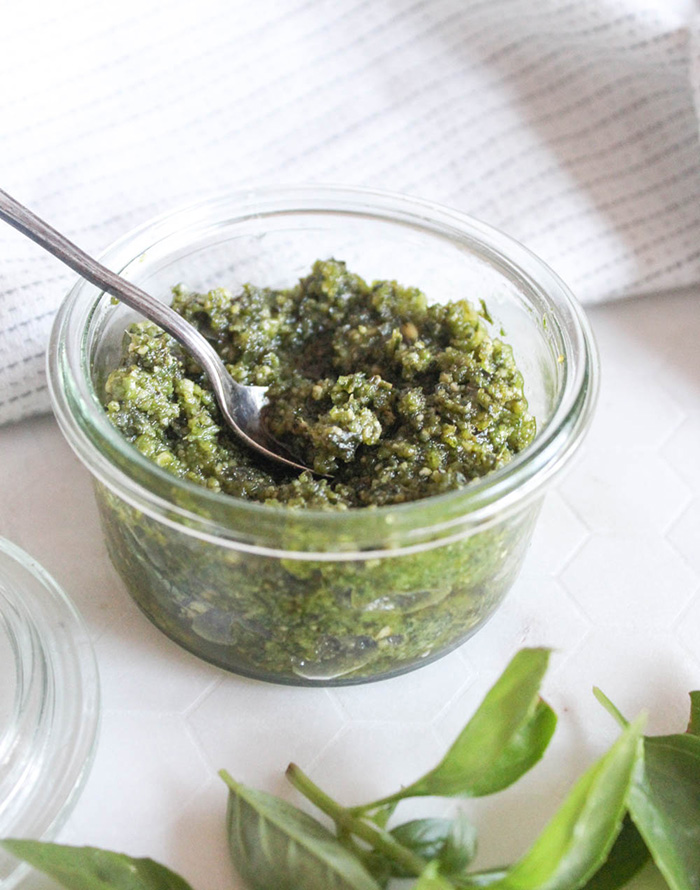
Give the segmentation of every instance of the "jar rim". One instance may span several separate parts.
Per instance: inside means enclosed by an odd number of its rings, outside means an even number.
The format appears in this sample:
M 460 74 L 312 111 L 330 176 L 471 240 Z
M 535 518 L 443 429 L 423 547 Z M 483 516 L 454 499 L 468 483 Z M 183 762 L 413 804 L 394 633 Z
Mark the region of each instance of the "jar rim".
M 449 534 L 456 524 L 483 525 L 534 499 L 574 453 L 588 425 L 597 394 L 597 354 L 591 330 L 582 307 L 558 275 L 526 247 L 500 231 L 457 210 L 423 199 L 381 190 L 335 185 L 309 184 L 233 191 L 217 194 L 151 219 L 114 242 L 100 257 L 105 264 L 119 272 L 158 243 L 187 228 L 195 232 L 223 214 L 228 221 L 307 212 L 341 213 L 409 224 L 481 248 L 495 266 L 538 293 L 563 341 L 564 378 L 552 415 L 532 443 L 506 465 L 460 489 L 401 504 L 334 511 L 305 508 L 299 510 L 235 498 L 176 477 L 156 465 L 125 440 L 108 419 L 90 380 L 86 335 L 103 293 L 86 281 L 78 280 L 66 297 L 55 319 L 48 354 L 49 387 L 54 413 L 70 445 L 100 481 L 137 509 L 162 518 L 166 512 L 176 524 L 182 523 L 219 538 L 234 533 L 222 516 L 257 530 L 281 520 L 308 527 L 321 522 L 325 528 L 341 527 L 358 533 L 370 515 L 414 543 L 428 536 Z M 177 503 L 166 492 L 181 492 L 189 504 L 197 502 L 197 510 Z M 119 468 L 107 455 L 116 453 L 129 467 L 129 473 Z

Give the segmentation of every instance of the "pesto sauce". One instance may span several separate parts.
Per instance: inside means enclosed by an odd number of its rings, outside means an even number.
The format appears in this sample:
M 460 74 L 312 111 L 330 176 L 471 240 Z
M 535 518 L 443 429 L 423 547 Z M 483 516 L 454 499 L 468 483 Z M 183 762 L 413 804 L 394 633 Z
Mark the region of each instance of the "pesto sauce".
M 503 465 L 532 440 L 535 430 L 510 347 L 487 333 L 488 311 L 465 300 L 431 305 L 421 291 L 386 280 L 368 284 L 336 260 L 315 263 L 310 274 L 290 289 L 278 290 L 248 285 L 235 297 L 222 288 L 199 294 L 177 286 L 172 305 L 213 343 L 236 381 L 269 387 L 268 429 L 306 463 L 333 478 L 275 468 L 241 446 L 223 424 L 207 379 L 174 340 L 146 321 L 128 328 L 122 361 L 106 381 L 105 407 L 112 422 L 142 453 L 176 476 L 234 497 L 288 508 L 279 523 L 284 542 L 278 551 L 220 543 L 141 512 L 98 482 L 97 495 L 109 554 L 137 603 L 156 625 L 188 650 L 231 671 L 263 679 L 296 684 L 347 684 L 396 675 L 435 659 L 464 641 L 491 615 L 511 585 L 522 563 L 538 508 L 536 503 L 478 529 L 455 526 L 446 540 L 436 539 L 423 547 L 380 551 L 391 544 L 380 533 L 373 553 L 335 554 L 319 523 L 309 549 L 293 532 L 308 507 L 339 511 L 413 501 L 461 487 Z M 173 491 L 174 502 L 189 501 L 188 492 Z
M 503 465 L 531 442 L 536 432 L 510 346 L 490 336 L 482 318 L 489 318 L 482 300 L 479 311 L 466 300 L 429 304 L 422 291 L 390 281 L 366 282 L 337 260 L 317 261 L 309 275 L 287 290 L 247 285 L 235 297 L 222 287 L 200 294 L 179 286 L 174 289 L 173 307 L 208 338 L 238 382 L 269 387 L 265 421 L 270 432 L 319 475 L 290 473 L 270 465 L 239 444 L 223 422 L 206 377 L 174 340 L 149 321 L 134 324 L 128 330 L 122 363 L 106 381 L 106 410 L 113 424 L 146 456 L 175 475 L 216 491 L 273 505 L 335 509 L 396 504 L 419 499 L 461 487 Z
M 294 685 L 345 685 L 394 676 L 436 660 L 463 642 L 491 616 L 515 580 L 527 549 L 538 510 L 536 504 L 475 534 L 422 551 L 353 560 L 298 559 L 290 549 L 286 558 L 228 549 L 165 525 L 123 502 L 106 487 L 97 484 L 97 498 L 109 554 L 137 604 L 158 627 L 180 645 L 212 663 L 242 675 Z

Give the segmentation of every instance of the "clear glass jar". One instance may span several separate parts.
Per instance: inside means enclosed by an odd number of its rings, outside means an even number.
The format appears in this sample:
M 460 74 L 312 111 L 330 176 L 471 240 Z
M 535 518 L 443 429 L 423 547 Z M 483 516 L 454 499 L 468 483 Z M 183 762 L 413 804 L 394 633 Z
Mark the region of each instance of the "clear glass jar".
M 597 371 L 594 345 L 585 316 L 563 283 L 533 254 L 504 235 L 464 215 L 422 200 L 357 189 L 309 186 L 234 193 L 215 198 L 151 222 L 121 239 L 103 257 L 107 264 L 160 299 L 169 300 L 171 287 L 180 282 L 197 291 L 223 285 L 234 293 L 244 282 L 287 288 L 307 273 L 316 259 L 339 258 L 366 280 L 391 279 L 423 289 L 429 300 L 484 299 L 493 322 L 488 326 L 512 345 L 539 428 L 535 441 L 507 466 L 459 491 L 398 506 L 331 511 L 293 510 L 237 500 L 177 479 L 145 458 L 112 427 L 100 403 L 104 380 L 120 355 L 123 332 L 135 314 L 81 280 L 69 294 L 57 318 L 50 347 L 49 374 L 54 411 L 65 436 L 94 477 L 106 542 L 112 559 L 136 602 L 151 620 L 177 642 L 203 658 L 238 673 L 276 682 L 311 685 L 349 684 L 396 675 L 429 662 L 459 645 L 489 618 L 513 583 L 523 560 L 546 487 L 578 445 L 588 425 L 595 398 Z
M 0 838 L 32 838 L 48 840 L 54 837 L 73 807 L 91 766 L 97 729 L 99 700 L 97 672 L 92 646 L 82 620 L 59 587 L 31 557 L 6 540 L 0 538 Z M 29 868 L 0 849 L 0 886 L 5 890 L 15 886 Z

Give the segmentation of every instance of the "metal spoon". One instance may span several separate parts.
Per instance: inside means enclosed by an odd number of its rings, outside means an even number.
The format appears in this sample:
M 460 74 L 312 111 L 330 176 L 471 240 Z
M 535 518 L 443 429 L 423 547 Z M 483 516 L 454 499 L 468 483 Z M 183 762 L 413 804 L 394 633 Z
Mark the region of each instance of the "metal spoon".
M 284 447 L 270 436 L 262 425 L 260 411 L 266 399 L 266 387 L 242 385 L 233 380 L 219 356 L 203 335 L 170 307 L 154 298 L 102 265 L 5 192 L 0 189 L 0 218 L 34 241 L 88 281 L 121 301 L 155 323 L 182 344 L 197 361 L 209 378 L 220 410 L 232 432 L 244 443 L 269 459 L 300 471 L 309 469 L 291 456 Z

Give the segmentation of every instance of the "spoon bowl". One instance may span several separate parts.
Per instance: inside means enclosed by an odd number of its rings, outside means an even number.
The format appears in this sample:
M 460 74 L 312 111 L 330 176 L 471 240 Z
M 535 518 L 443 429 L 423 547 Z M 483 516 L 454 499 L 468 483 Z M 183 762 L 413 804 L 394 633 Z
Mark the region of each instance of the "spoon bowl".
M 224 421 L 236 437 L 247 446 L 268 459 L 298 471 L 311 470 L 292 455 L 266 431 L 260 414 L 266 400 L 266 387 L 242 385 L 232 378 L 218 354 L 202 334 L 170 307 L 108 269 L 7 193 L 0 189 L 0 218 L 42 247 L 86 280 L 140 313 L 172 336 L 193 356 L 209 379 Z

